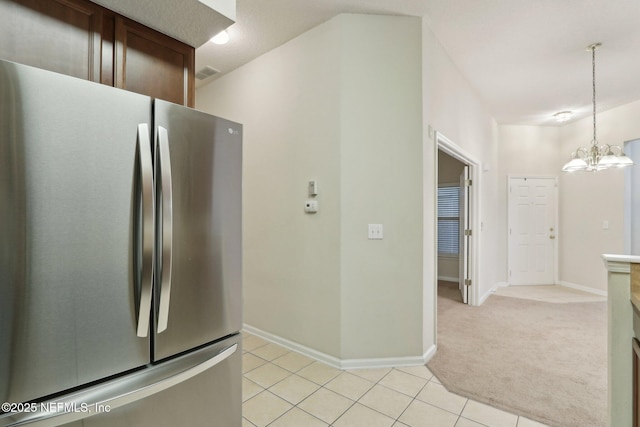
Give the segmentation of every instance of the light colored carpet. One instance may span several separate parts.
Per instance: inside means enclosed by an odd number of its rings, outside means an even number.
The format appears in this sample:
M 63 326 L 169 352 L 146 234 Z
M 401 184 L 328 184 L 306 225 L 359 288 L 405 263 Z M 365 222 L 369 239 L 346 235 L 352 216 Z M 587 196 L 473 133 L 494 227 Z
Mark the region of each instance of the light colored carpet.
M 525 285 L 523 286 L 516 286 L 500 287 L 496 290 L 495 295 L 534 300 L 555 303 L 595 302 L 607 302 L 606 297 L 558 285 Z
M 492 295 L 481 307 L 466 306 L 460 303 L 456 284 L 444 287 L 439 285 L 438 310 L 438 347 L 436 355 L 428 364 L 429 368 L 450 391 L 541 422 L 556 427 L 595 427 L 606 426 L 607 412 L 607 310 L 605 302 L 576 303 L 558 304 Z

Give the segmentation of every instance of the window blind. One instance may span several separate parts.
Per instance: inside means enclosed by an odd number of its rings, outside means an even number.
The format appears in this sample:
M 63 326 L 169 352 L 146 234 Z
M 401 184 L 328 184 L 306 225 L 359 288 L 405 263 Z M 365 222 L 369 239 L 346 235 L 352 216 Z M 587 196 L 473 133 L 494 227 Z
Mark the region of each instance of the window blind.
M 459 186 L 447 186 L 445 187 L 438 187 L 438 194 L 437 198 L 438 204 L 438 254 L 455 255 L 459 254 Z

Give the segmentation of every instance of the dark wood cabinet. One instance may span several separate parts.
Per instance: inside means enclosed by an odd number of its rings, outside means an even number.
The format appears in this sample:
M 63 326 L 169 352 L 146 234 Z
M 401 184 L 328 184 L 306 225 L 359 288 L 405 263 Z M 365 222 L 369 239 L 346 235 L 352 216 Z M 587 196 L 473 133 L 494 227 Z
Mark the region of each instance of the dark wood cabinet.
M 19 2 L 0 0 L 0 14 L 2 21 L 0 28 L 0 56 L 5 59 L 93 81 L 100 82 L 101 41 L 103 9 L 95 4 L 81 0 L 20 0 Z
M 194 106 L 194 49 L 169 37 L 122 17 L 116 17 L 115 34 L 116 45 L 114 66 L 115 76 L 115 86 L 180 104 Z
M 195 87 L 194 74 L 195 52 L 194 48 L 147 27 L 132 21 L 87 0 L 0 0 L 0 58 L 33 66 L 121 88 L 192 107 L 195 103 Z

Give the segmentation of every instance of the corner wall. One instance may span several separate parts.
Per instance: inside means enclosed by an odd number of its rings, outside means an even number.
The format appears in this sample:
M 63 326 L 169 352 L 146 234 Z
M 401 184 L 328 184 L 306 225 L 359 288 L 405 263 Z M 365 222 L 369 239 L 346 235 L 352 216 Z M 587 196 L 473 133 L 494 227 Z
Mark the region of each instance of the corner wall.
M 421 60 L 420 42 L 421 22 L 419 18 L 345 14 L 334 18 L 198 90 L 197 108 L 244 124 L 244 255 L 243 259 L 245 323 L 290 344 L 301 346 L 328 357 L 335 364 L 394 364 L 405 359 L 410 364 L 422 361 L 422 204 L 420 198 L 422 189 Z M 319 187 L 319 213 L 311 215 L 303 213 L 307 180 L 317 179 Z M 367 240 L 367 223 L 384 224 L 384 240 Z
M 342 359 L 387 358 L 413 358 L 419 362 L 421 354 L 422 307 L 420 303 L 422 292 L 422 204 L 419 196 L 422 192 L 421 57 L 421 20 L 417 18 L 364 15 L 341 15 L 334 19 L 342 23 L 340 128 L 341 144 L 341 297 Z M 384 227 L 384 240 L 367 240 L 368 223 L 381 223 Z
M 340 64 L 341 22 L 333 19 L 213 82 L 197 91 L 197 108 L 243 124 L 243 254 L 244 322 L 274 335 L 335 357 L 341 356 L 341 295 L 340 260 L 341 256 L 340 111 Z M 302 206 L 307 198 L 307 183 L 311 178 L 318 181 L 319 213 L 305 214 Z

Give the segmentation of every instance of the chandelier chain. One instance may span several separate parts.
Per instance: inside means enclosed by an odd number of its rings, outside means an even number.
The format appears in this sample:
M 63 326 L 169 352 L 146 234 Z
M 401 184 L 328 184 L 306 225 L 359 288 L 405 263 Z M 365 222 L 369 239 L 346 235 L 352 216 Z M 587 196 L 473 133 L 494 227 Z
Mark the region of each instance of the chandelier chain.
M 595 73 L 595 50 L 597 45 L 591 46 L 592 54 L 592 83 L 593 95 L 592 99 L 593 107 L 593 140 L 592 144 L 597 147 L 596 130 L 596 96 Z

